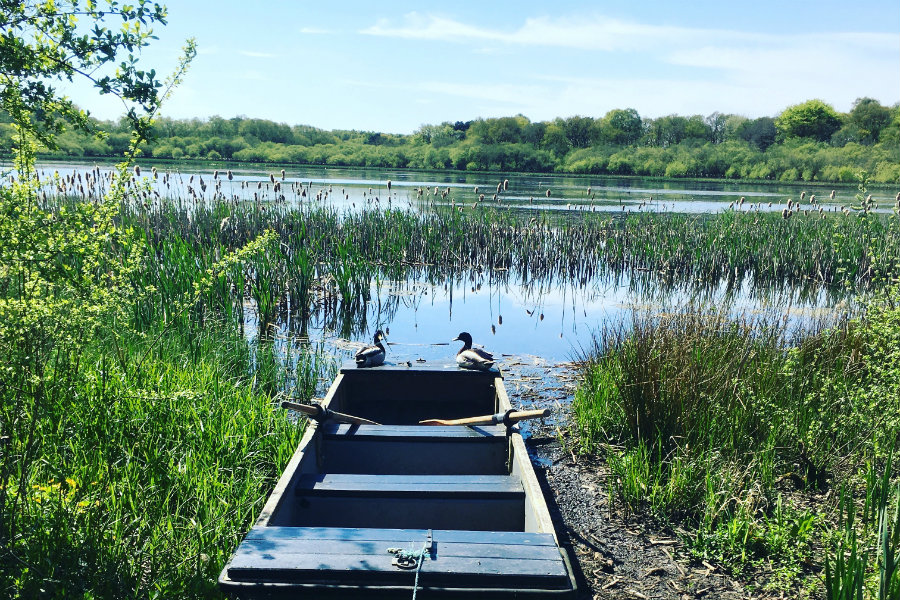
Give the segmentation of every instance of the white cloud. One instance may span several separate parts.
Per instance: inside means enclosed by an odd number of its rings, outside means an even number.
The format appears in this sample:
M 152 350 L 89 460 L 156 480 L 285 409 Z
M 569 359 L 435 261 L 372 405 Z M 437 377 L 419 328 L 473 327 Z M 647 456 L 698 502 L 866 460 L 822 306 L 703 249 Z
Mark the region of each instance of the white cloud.
M 703 30 L 643 24 L 614 19 L 598 15 L 558 18 L 540 17 L 527 19 L 518 29 L 507 31 L 478 27 L 445 17 L 414 12 L 405 15 L 401 24 L 397 25 L 386 19 L 381 19 L 374 25 L 359 32 L 368 35 L 464 43 L 473 40 L 535 46 L 555 46 L 591 50 L 635 50 L 646 49 L 651 46 L 661 46 L 698 39 L 699 35 L 709 36 L 711 32 Z M 731 32 L 714 32 L 716 36 L 736 35 Z
M 581 53 L 597 52 L 597 60 L 617 60 L 616 54 L 629 53 L 641 62 L 635 73 L 656 73 L 645 79 L 599 79 L 559 80 L 544 86 L 503 85 L 501 81 L 485 85 L 438 83 L 429 84 L 433 92 L 487 101 L 531 108 L 543 118 L 569 114 L 597 114 L 597 107 L 644 107 L 642 112 L 657 116 L 670 113 L 691 114 L 717 110 L 742 111 L 752 115 L 772 114 L 793 103 L 817 96 L 834 103 L 837 110 L 848 110 L 854 98 L 868 94 L 890 104 L 896 101 L 896 78 L 889 76 L 897 70 L 897 35 L 859 32 L 779 34 L 665 26 L 615 19 L 596 14 L 555 18 L 547 17 L 529 18 L 509 29 L 476 26 L 443 16 L 413 12 L 396 21 L 383 19 L 360 33 L 377 36 L 471 44 L 475 53 L 504 53 L 516 47 L 555 47 Z M 669 80 L 658 76 L 676 69 Z
M 310 27 L 303 27 L 298 31 L 303 34 L 316 35 L 325 35 L 333 33 L 332 31 L 326 29 L 322 29 Z

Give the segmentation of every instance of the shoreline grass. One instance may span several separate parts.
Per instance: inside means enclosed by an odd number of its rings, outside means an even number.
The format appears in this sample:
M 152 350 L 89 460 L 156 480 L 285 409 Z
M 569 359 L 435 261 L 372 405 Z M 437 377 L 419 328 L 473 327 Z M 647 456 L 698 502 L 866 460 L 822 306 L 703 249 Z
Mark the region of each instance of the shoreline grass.
M 3 517 L 0 589 L 5 597 L 121 597 L 126 589 L 133 598 L 218 596 L 214 582 L 228 555 L 253 520 L 299 440 L 303 423 L 290 423 L 272 401 L 275 390 L 282 389 L 284 371 L 271 356 L 271 341 L 251 348 L 231 324 L 218 325 L 208 320 L 204 328 L 174 328 L 147 354 L 148 339 L 119 339 L 116 353 L 113 344 L 101 342 L 88 347 L 77 366 L 60 363 L 40 401 L 13 415 L 5 399 L 2 418 L 31 424 L 30 428 L 13 427 L 4 446 L 0 498 Z M 269 355 L 268 366 L 258 364 L 251 373 L 252 354 Z M 309 397 L 315 390 L 297 390 Z M 134 364 L 147 353 L 138 370 Z
M 636 315 L 633 329 L 602 331 L 586 354 L 573 408 L 581 451 L 602 456 L 611 472 L 611 494 L 621 500 L 627 509 L 652 515 L 664 522 L 690 531 L 685 540 L 696 558 L 717 560 L 737 573 L 765 572 L 772 591 L 789 591 L 800 596 L 821 594 L 822 571 L 830 540 L 841 532 L 833 494 L 844 487 L 857 503 L 866 498 L 865 482 L 874 468 L 884 468 L 900 438 L 900 316 L 896 288 L 863 317 L 795 339 L 782 322 L 736 319 L 691 307 L 671 315 Z M 893 486 L 900 481 L 895 467 L 887 476 Z M 869 528 L 865 543 L 874 543 L 874 532 Z M 866 579 L 877 577 L 871 564 Z

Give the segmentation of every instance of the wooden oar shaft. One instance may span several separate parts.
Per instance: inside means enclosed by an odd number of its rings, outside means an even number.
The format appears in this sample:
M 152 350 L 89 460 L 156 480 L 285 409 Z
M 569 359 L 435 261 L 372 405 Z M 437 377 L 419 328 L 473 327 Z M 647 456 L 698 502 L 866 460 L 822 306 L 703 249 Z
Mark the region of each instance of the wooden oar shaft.
M 436 419 L 430 419 L 418 422 L 423 425 L 481 425 L 503 423 L 507 423 L 511 424 L 526 420 L 546 417 L 550 415 L 550 409 L 541 409 L 539 410 L 513 411 L 508 413 L 499 413 L 496 415 L 488 415 L 459 419 L 448 420 Z
M 320 418 L 324 415 L 337 422 L 353 424 L 365 424 L 378 425 L 379 423 L 360 417 L 350 415 L 327 409 L 318 404 L 307 405 L 288 401 L 282 401 L 281 406 L 284 408 L 298 411 L 306 414 L 311 417 Z

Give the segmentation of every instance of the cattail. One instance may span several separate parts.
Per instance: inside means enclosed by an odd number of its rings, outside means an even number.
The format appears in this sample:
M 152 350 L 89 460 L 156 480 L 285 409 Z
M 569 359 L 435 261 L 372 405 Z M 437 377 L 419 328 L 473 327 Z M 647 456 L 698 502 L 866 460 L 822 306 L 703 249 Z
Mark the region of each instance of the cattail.
M 801 203 L 805 198 L 806 196 L 806 192 L 804 191 L 802 191 L 800 195 L 800 199 Z
M 587 195 L 591 195 L 592 191 L 592 187 L 591 189 L 590 185 L 587 189 Z
M 480 187 L 476 186 L 474 188 L 474 193 L 477 195 L 479 192 L 479 188 Z
M 547 189 L 546 193 L 546 197 L 550 198 L 551 196 L 551 190 L 549 189 Z
M 815 204 L 816 202 L 816 197 L 813 193 L 810 198 L 810 203 Z
M 391 180 L 387 180 L 387 187 L 388 191 L 390 191 L 392 187 L 392 183 Z
M 786 220 L 788 219 L 791 213 L 788 208 L 784 208 L 782 211 L 782 218 Z
M 505 179 L 503 182 L 503 190 L 506 191 L 507 191 L 509 187 L 509 183 L 508 179 Z
M 270 178 L 270 183 L 273 183 L 273 185 L 275 181 L 275 177 L 274 174 L 270 174 L 269 180 Z
M 135 165 L 134 168 L 134 172 L 135 176 L 140 177 L 141 171 L 139 165 Z
M 218 175 L 219 173 L 217 169 L 215 170 L 214 171 L 214 180 L 216 180 L 218 179 Z
M 833 201 L 835 199 L 836 191 L 834 190 L 832 190 L 830 194 L 830 199 Z M 900 194 L 897 195 L 900 196 Z
M 230 170 L 228 170 L 227 173 L 227 177 L 229 181 L 233 180 L 233 172 Z
M 484 201 L 484 194 L 480 194 L 479 197 L 479 201 L 482 202 Z
M 281 172 L 281 178 L 283 182 L 285 179 L 286 174 L 285 169 L 282 169 Z

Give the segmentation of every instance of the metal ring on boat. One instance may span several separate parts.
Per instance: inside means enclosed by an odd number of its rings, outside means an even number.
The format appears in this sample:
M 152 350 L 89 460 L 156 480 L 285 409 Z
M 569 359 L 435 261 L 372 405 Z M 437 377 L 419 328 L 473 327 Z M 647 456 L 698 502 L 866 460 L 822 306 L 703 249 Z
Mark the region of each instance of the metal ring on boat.
M 392 565 L 397 567 L 401 569 L 414 569 L 418 566 L 419 558 L 415 556 L 411 556 L 406 554 L 402 554 L 395 557 L 392 562 Z

